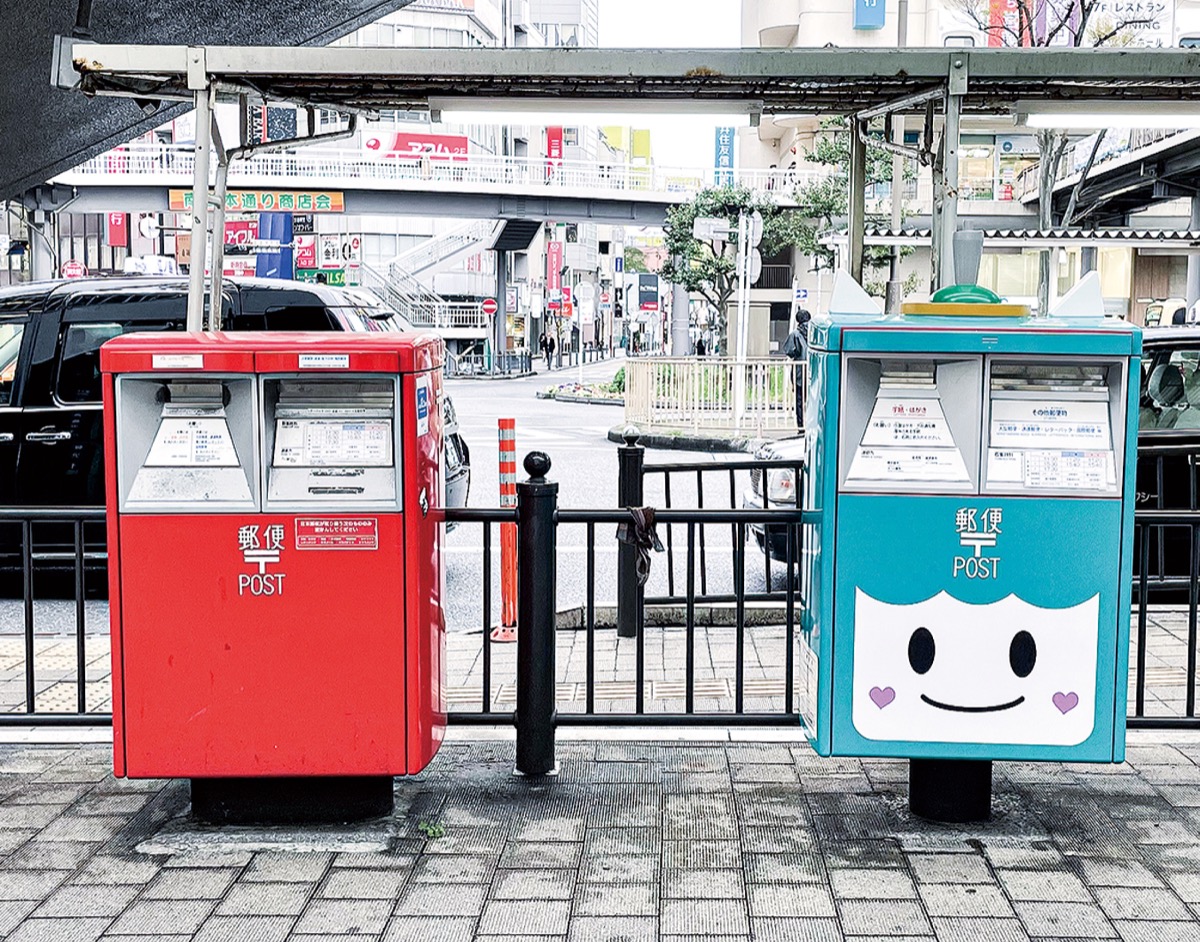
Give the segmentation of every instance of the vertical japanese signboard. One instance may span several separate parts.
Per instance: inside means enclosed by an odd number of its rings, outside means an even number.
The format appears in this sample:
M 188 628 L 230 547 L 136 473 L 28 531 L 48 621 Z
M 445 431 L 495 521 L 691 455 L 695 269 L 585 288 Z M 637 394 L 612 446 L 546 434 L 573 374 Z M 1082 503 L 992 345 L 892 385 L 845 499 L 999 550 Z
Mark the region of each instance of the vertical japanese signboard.
M 884 0 L 854 0 L 854 17 L 853 28 L 857 30 L 875 30 L 880 29 L 884 26 L 886 9 Z
M 111 247 L 128 247 L 127 215 L 123 212 L 109 212 L 107 216 L 107 244 Z
M 715 131 L 714 146 L 714 183 L 718 186 L 733 185 L 734 179 L 733 169 L 735 129 L 731 127 L 717 127 Z
M 561 290 L 561 270 L 563 263 L 563 243 L 558 241 L 547 242 L 546 253 L 547 266 L 546 279 L 546 284 L 552 296 Z
M 547 179 L 553 178 L 562 165 L 563 151 L 563 126 L 546 127 Z

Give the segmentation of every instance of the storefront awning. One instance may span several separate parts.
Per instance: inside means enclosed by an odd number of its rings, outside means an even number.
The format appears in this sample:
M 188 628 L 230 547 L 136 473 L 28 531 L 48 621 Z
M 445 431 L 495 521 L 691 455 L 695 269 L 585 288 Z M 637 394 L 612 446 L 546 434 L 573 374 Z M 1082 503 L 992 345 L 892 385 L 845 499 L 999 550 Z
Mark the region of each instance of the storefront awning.
M 984 229 L 984 247 L 1024 248 L 1035 249 L 1074 246 L 1118 246 L 1134 248 L 1150 248 L 1200 251 L 1200 230 L 1173 230 L 1118 228 L 1104 229 L 1058 228 L 1045 230 L 1029 229 Z M 932 238 L 932 230 L 928 228 L 866 228 L 865 244 L 869 246 L 930 246 Z M 844 230 L 824 236 L 820 244 L 844 250 L 848 242 L 848 233 Z

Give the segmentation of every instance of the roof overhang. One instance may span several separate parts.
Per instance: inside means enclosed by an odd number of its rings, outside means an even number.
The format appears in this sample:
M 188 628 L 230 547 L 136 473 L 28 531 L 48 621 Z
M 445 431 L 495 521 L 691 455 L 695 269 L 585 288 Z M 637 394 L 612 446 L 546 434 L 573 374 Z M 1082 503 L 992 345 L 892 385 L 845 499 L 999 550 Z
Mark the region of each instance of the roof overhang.
M 1055 248 L 1069 246 L 1150 248 L 1200 252 L 1200 230 L 1081 229 L 1068 228 L 1047 230 L 1027 229 L 984 229 L 984 247 L 998 247 L 1030 249 Z M 870 228 L 865 231 L 865 246 L 907 246 L 931 244 L 932 232 L 927 228 L 907 228 L 898 230 Z M 848 241 L 848 234 L 844 231 L 823 236 L 820 241 L 825 246 L 844 248 Z
M 383 108 L 421 109 L 440 99 L 554 100 L 562 111 L 590 101 L 627 102 L 636 110 L 675 113 L 721 104 L 731 110 L 842 115 L 890 107 L 909 97 L 908 111 L 924 110 L 923 96 L 949 86 L 964 92 L 963 113 L 1007 113 L 1017 101 L 1200 101 L 1200 52 L 1189 50 L 1101 49 L 608 49 L 548 48 L 466 49 L 141 45 L 94 44 L 58 37 L 53 78 L 60 87 L 78 87 L 89 94 L 188 101 L 209 76 L 223 95 L 247 93 L 269 100 L 290 101 L 371 112 Z

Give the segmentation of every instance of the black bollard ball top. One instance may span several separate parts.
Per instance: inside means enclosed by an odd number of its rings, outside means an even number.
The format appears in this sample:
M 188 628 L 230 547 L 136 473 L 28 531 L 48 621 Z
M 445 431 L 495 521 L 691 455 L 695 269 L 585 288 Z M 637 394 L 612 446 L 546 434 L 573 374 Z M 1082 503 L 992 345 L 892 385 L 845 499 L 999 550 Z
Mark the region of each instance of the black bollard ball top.
M 626 445 L 630 447 L 636 445 L 640 437 L 640 431 L 635 425 L 628 425 L 622 433 L 622 437 Z
M 529 477 L 535 479 L 539 479 L 544 478 L 551 468 L 551 460 L 549 456 L 543 452 L 539 451 L 531 451 L 525 457 L 523 463 L 524 468 Z

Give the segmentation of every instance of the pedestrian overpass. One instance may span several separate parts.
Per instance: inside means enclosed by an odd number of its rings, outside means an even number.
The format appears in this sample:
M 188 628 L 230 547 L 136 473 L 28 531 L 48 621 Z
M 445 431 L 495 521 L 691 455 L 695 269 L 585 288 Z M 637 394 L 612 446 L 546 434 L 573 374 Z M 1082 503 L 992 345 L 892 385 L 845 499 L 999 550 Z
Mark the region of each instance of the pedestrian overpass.
M 345 213 L 493 219 L 570 220 L 622 225 L 661 226 L 670 207 L 687 201 L 713 182 L 714 169 L 648 166 L 471 153 L 464 158 L 379 158 L 358 150 L 315 147 L 284 153 L 264 153 L 231 162 L 229 172 L 230 189 L 310 189 L 342 192 Z M 76 212 L 130 211 L 161 212 L 183 208 L 172 204 L 171 191 L 190 190 L 195 166 L 193 145 L 132 145 L 100 154 L 49 181 L 52 187 L 70 188 Z M 789 170 L 721 170 L 725 180 L 771 196 L 782 205 L 791 205 L 794 188 L 816 176 Z

